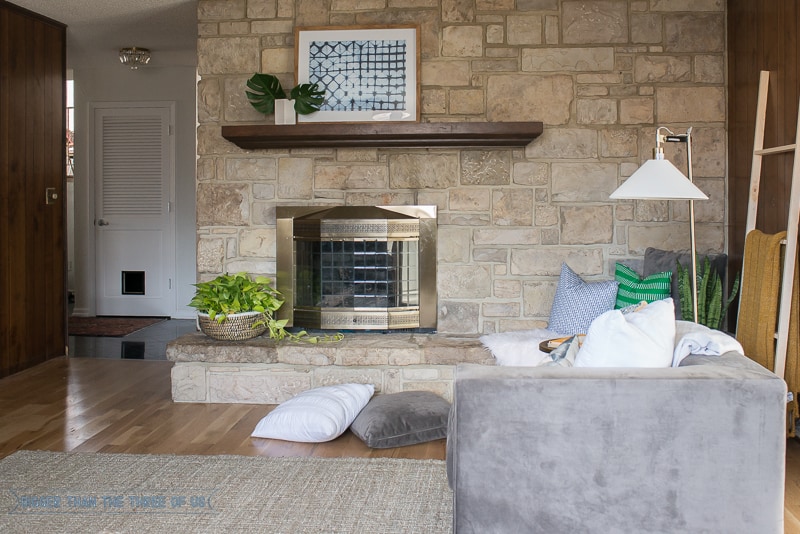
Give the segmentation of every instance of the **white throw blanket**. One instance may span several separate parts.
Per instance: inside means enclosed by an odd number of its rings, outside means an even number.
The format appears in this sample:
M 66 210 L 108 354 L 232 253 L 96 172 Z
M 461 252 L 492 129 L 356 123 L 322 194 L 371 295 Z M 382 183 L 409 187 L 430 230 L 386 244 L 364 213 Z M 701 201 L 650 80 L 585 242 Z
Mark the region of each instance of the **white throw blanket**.
M 549 355 L 539 350 L 539 343 L 548 339 L 563 337 L 559 333 L 544 329 L 489 334 L 480 337 L 480 341 L 490 350 L 499 366 L 536 366 L 552 361 Z M 720 355 L 730 351 L 744 353 L 742 347 L 736 339 L 723 332 L 715 330 L 687 321 L 676 321 L 676 335 L 672 366 L 677 367 L 684 358 L 690 354 L 713 355 Z
M 716 330 L 688 321 L 676 321 L 676 344 L 674 349 L 672 366 L 677 367 L 685 357 L 691 354 L 708 355 L 721 355 L 727 352 L 732 351 L 744 354 L 742 346 L 735 338 L 723 332 Z
M 539 342 L 564 336 L 555 332 L 544 329 L 533 329 L 535 330 L 517 331 L 482 335 L 480 340 L 491 352 L 497 361 L 497 365 L 506 366 L 537 366 L 546 361 L 552 361 L 547 354 L 539 350 Z

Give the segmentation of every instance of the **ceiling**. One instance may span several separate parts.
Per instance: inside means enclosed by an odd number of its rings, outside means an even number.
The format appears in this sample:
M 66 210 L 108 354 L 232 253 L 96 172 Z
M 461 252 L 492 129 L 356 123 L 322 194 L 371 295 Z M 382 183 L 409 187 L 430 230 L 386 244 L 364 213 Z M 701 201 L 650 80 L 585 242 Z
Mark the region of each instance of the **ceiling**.
M 67 62 L 70 69 L 107 67 L 113 64 L 119 65 L 118 52 L 121 47 L 137 46 L 150 49 L 152 56 L 150 66 L 196 66 L 197 16 L 197 0 L 9 0 L 14 4 L 63 23 L 67 25 Z

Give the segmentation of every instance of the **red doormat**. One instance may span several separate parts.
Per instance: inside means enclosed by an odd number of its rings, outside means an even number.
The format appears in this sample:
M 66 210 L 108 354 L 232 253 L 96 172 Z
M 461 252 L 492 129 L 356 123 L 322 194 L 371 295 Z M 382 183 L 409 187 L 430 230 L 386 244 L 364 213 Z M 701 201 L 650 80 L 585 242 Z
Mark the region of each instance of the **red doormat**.
M 157 317 L 153 318 L 149 317 L 74 317 L 70 316 L 68 326 L 68 335 L 74 336 L 115 337 L 122 337 L 164 320 L 164 318 Z

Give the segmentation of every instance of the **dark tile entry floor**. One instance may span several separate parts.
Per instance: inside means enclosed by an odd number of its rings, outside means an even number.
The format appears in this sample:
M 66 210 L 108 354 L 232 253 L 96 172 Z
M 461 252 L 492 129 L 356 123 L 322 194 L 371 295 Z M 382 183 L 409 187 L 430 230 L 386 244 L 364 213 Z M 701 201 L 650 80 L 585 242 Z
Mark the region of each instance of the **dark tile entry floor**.
M 166 343 L 187 333 L 196 332 L 196 321 L 184 319 L 169 319 L 145 328 L 123 337 L 101 337 L 69 336 L 69 357 L 124 359 L 166 360 Z

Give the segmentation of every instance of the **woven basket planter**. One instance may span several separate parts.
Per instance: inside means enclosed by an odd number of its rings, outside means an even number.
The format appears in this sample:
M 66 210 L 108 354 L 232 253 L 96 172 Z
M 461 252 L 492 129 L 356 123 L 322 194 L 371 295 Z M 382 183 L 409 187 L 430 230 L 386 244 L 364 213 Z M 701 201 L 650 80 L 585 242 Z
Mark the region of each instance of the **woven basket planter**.
M 240 341 L 250 339 L 258 336 L 264 333 L 267 328 L 266 323 L 253 328 L 253 324 L 259 321 L 266 321 L 266 316 L 260 312 L 244 312 L 246 313 L 232 314 L 228 315 L 221 323 L 214 319 L 210 319 L 208 314 L 198 313 L 198 324 L 201 331 L 208 336 L 214 339 L 226 341 Z

